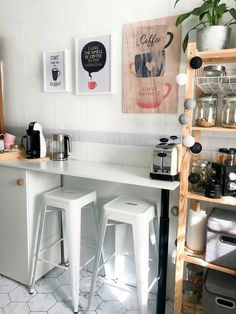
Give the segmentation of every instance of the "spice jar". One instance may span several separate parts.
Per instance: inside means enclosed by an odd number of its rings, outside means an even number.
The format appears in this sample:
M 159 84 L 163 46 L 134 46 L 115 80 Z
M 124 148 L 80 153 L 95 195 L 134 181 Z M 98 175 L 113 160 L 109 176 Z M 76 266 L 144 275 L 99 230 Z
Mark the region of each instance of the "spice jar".
M 224 165 L 227 166 L 233 166 L 234 164 L 235 154 L 235 150 L 231 148 L 230 150 L 229 148 L 227 155 L 226 153 L 226 157 L 224 161 Z
M 203 94 L 200 98 L 199 96 L 198 103 L 196 109 L 196 125 L 200 127 L 210 127 L 215 126 L 216 122 L 217 104 L 217 98 L 215 95 L 207 94 Z
M 236 128 L 236 95 L 228 95 L 228 96 L 224 98 L 224 105 L 221 112 L 221 124 L 223 127 L 230 128 Z
M 200 296 L 202 294 L 203 282 L 203 274 L 204 270 L 201 266 L 190 263 L 187 263 L 186 266 L 186 279 L 194 284 L 198 287 L 198 292 Z
M 222 165 L 223 165 L 226 158 L 226 156 L 228 153 L 228 149 L 226 148 L 220 148 L 218 152 L 217 162 Z

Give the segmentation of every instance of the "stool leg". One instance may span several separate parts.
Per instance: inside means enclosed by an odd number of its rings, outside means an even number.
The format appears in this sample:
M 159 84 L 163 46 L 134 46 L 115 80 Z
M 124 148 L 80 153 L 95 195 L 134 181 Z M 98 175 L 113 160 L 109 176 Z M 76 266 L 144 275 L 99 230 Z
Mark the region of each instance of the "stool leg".
M 45 217 L 47 208 L 47 205 L 43 206 L 41 212 L 39 227 L 38 230 L 36 246 L 35 251 L 35 253 L 32 260 L 32 268 L 31 275 L 29 292 L 32 294 L 34 293 L 34 289 L 36 272 L 38 261 L 40 249 L 43 233 L 44 225 L 45 221 Z
M 124 245 L 126 240 L 127 232 L 128 225 L 120 223 L 115 225 L 115 254 L 116 252 L 115 259 L 115 279 L 118 280 L 121 276 L 123 272 L 124 268 L 123 259 L 123 255 Z
M 108 219 L 104 211 L 103 211 L 101 219 L 99 236 L 99 240 L 96 255 L 92 279 L 90 290 L 90 295 L 86 312 L 87 313 L 89 312 L 93 301 L 94 291 L 95 291 L 96 279 L 98 271 L 100 261 L 102 250 L 104 239 L 105 237 L 106 227 Z
M 149 223 L 139 220 L 132 225 L 133 229 L 134 250 L 135 260 L 136 273 L 137 289 L 138 298 L 139 314 L 147 314 L 148 289 L 148 283 L 149 261 Z
M 62 235 L 64 240 L 63 241 L 63 259 L 62 261 L 65 266 L 69 266 L 68 248 L 68 239 L 67 234 L 66 221 L 66 217 L 65 210 L 63 210 L 61 211 L 62 227 Z
M 93 208 L 94 212 L 95 222 L 96 227 L 97 239 L 99 236 L 99 224 L 98 209 L 97 201 L 95 200 L 93 203 Z M 104 255 L 103 248 L 102 246 L 101 256 L 102 264 L 104 264 Z M 106 268 L 106 265 L 104 265 L 104 269 L 105 277 L 107 272 Z
M 72 297 L 72 304 L 74 313 L 77 313 L 79 309 L 79 296 L 80 264 L 80 250 L 81 228 L 81 208 L 78 208 L 78 205 L 74 206 L 70 206 L 70 208 L 66 209 L 66 222 L 68 242 L 68 247 L 70 266 L 69 265 L 71 281 Z

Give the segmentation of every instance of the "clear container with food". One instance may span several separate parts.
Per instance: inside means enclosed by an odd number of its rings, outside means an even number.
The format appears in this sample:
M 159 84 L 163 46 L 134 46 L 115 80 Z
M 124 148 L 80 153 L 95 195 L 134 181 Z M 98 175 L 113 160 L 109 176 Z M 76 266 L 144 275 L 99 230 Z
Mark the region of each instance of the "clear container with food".
M 195 116 L 195 120 L 196 126 L 203 127 L 212 127 L 216 125 L 217 111 L 217 96 L 209 94 L 204 94 L 198 98 L 198 102 L 197 104 Z
M 190 179 L 191 186 L 191 190 L 195 192 L 203 193 L 205 188 L 205 185 L 209 178 L 211 166 L 210 168 L 210 162 L 208 161 L 199 160 L 197 161 L 192 163 L 191 175 L 192 174 L 197 174 L 198 176 L 198 181 L 197 179 L 192 181 L 192 183 Z
M 219 148 L 217 159 L 217 163 L 221 164 L 222 165 L 224 164 L 224 160 L 225 161 L 229 150 L 226 148 Z
M 224 105 L 221 112 L 221 125 L 226 128 L 236 128 L 236 95 L 228 95 L 228 96 L 224 98 Z

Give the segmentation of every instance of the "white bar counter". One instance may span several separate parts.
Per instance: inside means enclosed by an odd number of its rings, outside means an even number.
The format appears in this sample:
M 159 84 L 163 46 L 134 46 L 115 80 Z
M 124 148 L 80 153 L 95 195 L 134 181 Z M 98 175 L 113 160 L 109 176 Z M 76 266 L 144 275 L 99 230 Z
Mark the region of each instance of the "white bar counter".
M 179 182 L 176 181 L 172 182 L 150 179 L 149 175 L 150 169 L 148 168 L 128 166 L 106 163 L 87 161 L 81 161 L 73 159 L 70 159 L 66 161 L 59 161 L 45 160 L 47 161 L 29 160 L 31 161 L 17 159 L 17 160 L 4 161 L 0 162 L 0 165 L 8 167 L 29 170 L 33 171 L 50 173 L 76 177 L 106 181 L 148 187 L 173 191 L 179 186 Z

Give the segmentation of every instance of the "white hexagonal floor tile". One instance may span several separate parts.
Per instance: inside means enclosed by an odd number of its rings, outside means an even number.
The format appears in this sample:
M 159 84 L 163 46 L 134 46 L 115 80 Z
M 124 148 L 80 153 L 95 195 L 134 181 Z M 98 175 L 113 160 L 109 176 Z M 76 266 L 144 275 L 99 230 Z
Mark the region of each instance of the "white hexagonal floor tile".
M 30 310 L 27 304 L 28 303 L 12 303 L 8 304 L 5 308 L 4 306 L 4 310 L 5 314 L 26 314 L 30 313 Z
M 117 296 L 117 300 L 119 300 L 127 310 L 138 310 L 138 302 L 137 295 L 135 294 L 124 291 L 121 291 L 119 295 Z
M 89 296 L 89 294 L 85 294 L 81 293 L 80 296 L 79 303 L 81 308 L 85 311 L 87 307 Z M 94 295 L 93 301 L 91 307 L 91 311 L 93 311 L 97 309 L 98 307 L 103 301 L 98 295 Z
M 53 278 L 57 278 L 65 272 L 66 270 L 63 269 L 59 267 L 55 267 L 44 276 L 46 277 Z
M 72 303 L 70 302 L 59 302 L 53 306 L 48 312 L 50 314 L 73 314 Z
M 124 313 L 127 314 L 138 314 L 138 310 L 128 310 Z
M 90 291 L 91 282 L 92 278 L 85 277 L 81 280 L 80 281 L 80 290 L 84 293 L 89 293 Z M 95 291 L 97 291 L 102 285 L 102 283 L 98 281 L 96 282 Z
M 125 313 L 126 310 L 122 304 L 118 301 L 109 301 L 105 302 L 105 300 L 98 308 L 96 311 L 98 314 L 110 314 L 112 313 L 121 314 Z
M 70 270 L 66 271 L 60 275 L 57 279 L 59 280 L 61 284 L 65 285 L 69 285 L 71 283 L 70 276 L 70 271 L 68 271 Z M 80 272 L 80 281 L 83 277 L 83 276 Z
M 0 310 L 0 314 L 4 314 L 3 310 L 1 308 Z
M 27 302 L 31 297 L 37 293 L 35 291 L 34 294 L 30 294 L 29 292 L 29 288 L 26 287 L 22 285 L 21 285 L 15 289 L 9 293 L 9 294 L 11 301 L 16 302 Z
M 148 314 L 155 314 L 156 312 L 156 300 L 148 300 Z
M 105 285 L 103 285 L 103 286 L 99 288 L 97 292 L 100 297 L 105 301 L 116 300 L 118 295 L 121 293 L 121 290 L 113 286 Z
M 32 311 L 29 313 L 36 314 L 48 314 L 48 312 L 40 312 L 42 311 L 38 312 L 39 311 L 35 312 L 32 312 Z
M 48 311 L 56 302 L 56 301 L 55 297 L 51 294 L 38 294 L 34 296 L 28 301 L 29 308 L 30 306 L 31 311 Z
M 62 285 L 56 289 L 53 293 L 53 294 L 57 300 L 57 301 L 61 302 L 63 301 L 67 302 L 71 301 L 72 297 L 71 285 Z
M 41 278 L 35 285 L 35 287 L 39 294 L 40 293 L 52 293 L 54 291 L 61 285 L 59 281 L 55 278 Z
M 0 308 L 4 307 L 5 306 L 10 303 L 10 299 L 8 295 L 9 294 L 0 294 Z
M 19 286 L 19 283 L 16 282 L 8 278 L 4 277 L 1 280 L 0 289 L 0 293 L 8 293 L 14 289 Z

